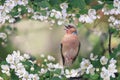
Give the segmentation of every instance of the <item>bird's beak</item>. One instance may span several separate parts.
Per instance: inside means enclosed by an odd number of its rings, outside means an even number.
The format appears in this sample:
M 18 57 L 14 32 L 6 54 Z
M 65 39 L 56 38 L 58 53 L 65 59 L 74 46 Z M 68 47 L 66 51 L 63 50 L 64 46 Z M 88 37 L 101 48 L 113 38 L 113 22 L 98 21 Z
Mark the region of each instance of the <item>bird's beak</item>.
M 65 28 L 64 30 L 67 30 L 69 28 L 67 27 L 69 26 L 65 25 L 64 24 Z

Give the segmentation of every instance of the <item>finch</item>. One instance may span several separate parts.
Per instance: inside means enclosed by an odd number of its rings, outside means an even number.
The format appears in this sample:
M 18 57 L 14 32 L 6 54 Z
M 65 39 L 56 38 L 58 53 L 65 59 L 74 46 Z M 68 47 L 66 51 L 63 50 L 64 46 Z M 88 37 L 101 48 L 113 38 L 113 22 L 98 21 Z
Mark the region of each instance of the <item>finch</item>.
M 65 26 L 65 30 L 66 32 L 61 42 L 61 53 L 63 64 L 64 66 L 68 66 L 72 65 L 72 64 L 75 60 L 78 55 L 80 48 L 80 42 L 78 38 L 77 31 L 75 27 L 71 25 L 67 25 L 69 26 Z

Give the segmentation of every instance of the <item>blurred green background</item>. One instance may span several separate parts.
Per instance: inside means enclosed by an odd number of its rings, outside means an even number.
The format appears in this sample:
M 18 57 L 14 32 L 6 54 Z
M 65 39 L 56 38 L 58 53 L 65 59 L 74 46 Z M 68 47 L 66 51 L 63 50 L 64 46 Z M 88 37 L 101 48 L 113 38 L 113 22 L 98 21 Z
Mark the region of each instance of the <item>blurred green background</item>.
M 32 20 L 23 20 L 21 21 L 11 25 L 7 25 L 7 24 L 4 26 L 1 25 L 0 30 L 0 32 L 5 32 L 7 35 L 8 33 L 7 40 L 5 43 L 1 38 L 0 45 L 0 59 L 3 60 L 4 60 L 7 55 L 8 54 L 12 53 L 13 50 L 19 50 L 23 53 L 28 53 L 33 56 L 34 56 L 38 59 L 40 59 L 40 55 L 43 54 L 48 55 L 53 55 L 57 60 L 57 61 L 61 63 L 61 62 L 60 43 L 62 38 L 65 33 L 64 28 L 64 26 L 59 26 L 55 25 L 51 26 L 51 24 L 45 22 L 41 22 Z M 99 24 L 95 23 L 91 24 L 79 24 L 79 26 L 77 26 L 78 34 L 79 38 L 81 42 L 81 46 L 79 56 L 76 61 L 75 63 L 76 65 L 79 61 L 79 58 L 82 57 L 88 57 L 90 53 L 92 53 L 100 55 L 108 54 L 108 32 L 107 27 L 108 25 L 104 21 Z M 113 35 L 112 37 L 111 46 L 112 44 L 112 49 L 116 48 L 120 42 L 120 38 Z M 96 26 L 94 25 L 97 24 Z

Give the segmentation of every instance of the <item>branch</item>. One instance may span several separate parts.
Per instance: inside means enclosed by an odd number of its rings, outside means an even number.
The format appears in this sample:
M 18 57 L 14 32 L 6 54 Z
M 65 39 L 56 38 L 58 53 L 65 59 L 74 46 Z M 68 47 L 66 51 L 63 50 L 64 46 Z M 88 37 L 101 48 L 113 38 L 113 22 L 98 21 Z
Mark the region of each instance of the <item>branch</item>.
M 110 26 L 108 31 L 109 33 L 109 41 L 108 48 L 110 55 L 112 52 L 111 47 L 111 43 L 112 33 L 110 29 Z
M 82 80 L 84 79 L 80 76 L 81 77 L 71 77 L 67 79 L 69 80 Z

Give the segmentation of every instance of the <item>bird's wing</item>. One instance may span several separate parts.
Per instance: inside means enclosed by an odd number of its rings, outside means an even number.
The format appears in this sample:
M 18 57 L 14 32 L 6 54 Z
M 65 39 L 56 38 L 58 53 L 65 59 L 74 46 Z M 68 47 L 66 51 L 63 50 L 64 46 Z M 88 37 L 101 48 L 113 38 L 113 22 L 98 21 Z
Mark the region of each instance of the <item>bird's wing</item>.
M 61 42 L 60 47 L 61 45 L 60 49 L 62 58 L 63 66 L 64 64 L 65 61 L 63 60 L 65 60 L 63 54 L 62 47 L 63 49 L 63 44 Z
M 79 53 L 81 44 L 80 43 L 79 41 L 78 51 L 77 49 L 77 55 L 74 57 L 73 62 L 74 62 Z

